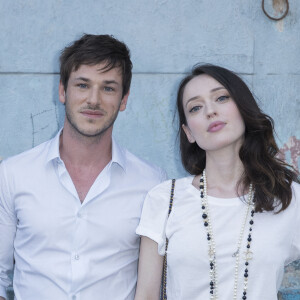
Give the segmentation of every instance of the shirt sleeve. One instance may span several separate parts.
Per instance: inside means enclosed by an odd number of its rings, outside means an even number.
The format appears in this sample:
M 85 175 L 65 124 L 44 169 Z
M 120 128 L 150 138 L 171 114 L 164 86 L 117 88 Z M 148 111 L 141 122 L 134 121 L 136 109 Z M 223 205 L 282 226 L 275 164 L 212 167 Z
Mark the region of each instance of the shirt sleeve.
M 151 190 L 150 190 L 145 199 L 141 217 L 139 225 L 136 230 L 137 235 L 145 236 L 158 243 L 158 252 L 161 256 L 165 254 L 166 232 L 166 226 L 168 218 L 168 211 L 170 198 L 171 186 L 171 179 L 158 185 Z
M 7 178 L 5 170 L 5 162 L 1 162 L 0 165 L 0 238 L 1 236 L 0 245 L 0 296 L 7 297 L 6 292 L 6 288 L 12 283 L 10 277 L 9 279 L 8 273 L 12 271 L 13 267 L 13 247 L 14 239 L 16 231 L 16 217 L 14 211 L 14 207 L 12 199 L 10 195 L 9 190 L 7 184 Z
M 294 183 L 293 183 L 292 187 L 293 195 L 292 202 L 294 202 L 295 206 L 295 218 L 293 223 L 295 224 L 294 229 L 294 235 L 291 247 L 288 264 L 289 263 L 300 259 L 300 184 Z

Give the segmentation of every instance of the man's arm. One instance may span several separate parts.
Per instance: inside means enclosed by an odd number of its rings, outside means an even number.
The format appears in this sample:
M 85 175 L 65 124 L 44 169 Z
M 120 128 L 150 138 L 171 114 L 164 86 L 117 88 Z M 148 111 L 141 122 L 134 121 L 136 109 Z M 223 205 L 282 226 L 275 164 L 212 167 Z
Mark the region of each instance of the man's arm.
M 12 283 L 8 275 L 9 271 L 13 270 L 13 246 L 16 230 L 16 217 L 14 212 L 14 208 L 11 197 L 7 182 L 8 180 L 7 175 L 5 170 L 4 161 L 0 165 L 0 300 L 6 299 L 6 290 L 8 286 Z

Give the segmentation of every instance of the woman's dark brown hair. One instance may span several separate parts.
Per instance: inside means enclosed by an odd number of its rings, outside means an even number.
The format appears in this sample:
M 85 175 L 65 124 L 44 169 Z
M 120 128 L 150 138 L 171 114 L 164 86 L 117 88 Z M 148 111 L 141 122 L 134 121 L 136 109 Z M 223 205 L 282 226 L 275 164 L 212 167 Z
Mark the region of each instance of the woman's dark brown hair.
M 231 71 L 221 67 L 207 64 L 203 65 L 196 65 L 192 70 L 192 72 L 185 77 L 180 84 L 177 96 L 177 109 L 179 117 L 179 132 L 181 157 L 184 168 L 192 175 L 198 175 L 202 173 L 205 167 L 206 161 L 206 156 L 205 151 L 198 146 L 197 143 L 189 143 L 185 133 L 182 128 L 182 124 L 186 124 L 186 119 L 183 108 L 183 94 L 187 83 L 196 76 L 203 74 L 207 74 L 216 80 L 226 88 L 237 106 L 245 124 L 245 132 L 244 141 L 239 152 L 240 158 L 244 166 L 244 173 L 238 184 L 242 184 L 244 193 L 252 181 L 255 190 L 256 212 L 269 211 L 273 211 L 276 207 L 278 212 L 285 210 L 290 204 L 292 197 L 292 190 L 291 185 L 292 181 L 300 182 L 296 172 L 288 165 L 277 157 L 279 150 L 274 137 L 274 126 L 272 118 L 265 114 L 261 111 L 247 85 L 243 82 L 241 78 Z

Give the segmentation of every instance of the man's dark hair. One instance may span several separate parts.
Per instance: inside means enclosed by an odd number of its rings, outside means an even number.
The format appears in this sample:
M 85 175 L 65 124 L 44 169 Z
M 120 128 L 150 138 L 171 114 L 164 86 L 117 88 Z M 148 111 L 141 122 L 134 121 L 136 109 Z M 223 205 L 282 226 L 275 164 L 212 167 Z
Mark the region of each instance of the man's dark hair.
M 60 57 L 60 78 L 65 90 L 67 90 L 68 82 L 70 75 L 72 71 L 77 71 L 81 65 L 94 65 L 102 63 L 105 63 L 103 70 L 108 71 L 114 68 L 120 68 L 122 72 L 123 88 L 122 97 L 128 93 L 130 87 L 132 75 L 132 63 L 130 59 L 130 52 L 127 46 L 122 42 L 121 42 L 110 35 L 97 35 L 85 34 L 78 40 L 77 40 L 63 50 Z

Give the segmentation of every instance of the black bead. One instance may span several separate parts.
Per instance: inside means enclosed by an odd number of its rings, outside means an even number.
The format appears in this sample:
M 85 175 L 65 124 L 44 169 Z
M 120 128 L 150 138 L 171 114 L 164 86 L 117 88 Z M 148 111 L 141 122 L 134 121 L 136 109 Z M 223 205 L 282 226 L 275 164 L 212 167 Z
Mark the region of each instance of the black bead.
M 246 267 L 245 272 L 248 273 L 248 269 Z
M 243 296 L 242 299 L 245 300 L 248 298 L 245 296 Z
M 203 178 L 200 178 L 200 182 L 203 182 L 204 181 Z
M 204 213 L 202 216 L 203 219 L 206 219 L 207 218 L 207 214 Z
M 213 281 L 211 281 L 210 284 L 212 287 L 214 285 Z
M 245 265 L 248 266 L 250 264 L 247 262 L 245 262 Z
M 251 219 L 249 223 L 252 225 L 254 224 L 254 221 L 252 220 Z
M 211 290 L 210 293 L 213 294 L 213 290 Z
M 248 240 L 250 243 L 252 239 L 251 238 L 250 236 L 248 239 Z
M 248 293 L 245 291 L 244 290 L 243 295 L 246 295 Z
M 204 222 L 204 226 L 207 227 L 208 225 L 208 223 L 206 222 Z
M 250 244 L 248 244 L 247 246 L 248 250 L 250 248 Z
M 204 204 L 202 207 L 203 211 L 205 208 Z
M 247 272 L 246 274 L 245 272 L 244 277 L 247 278 L 248 276 Z

